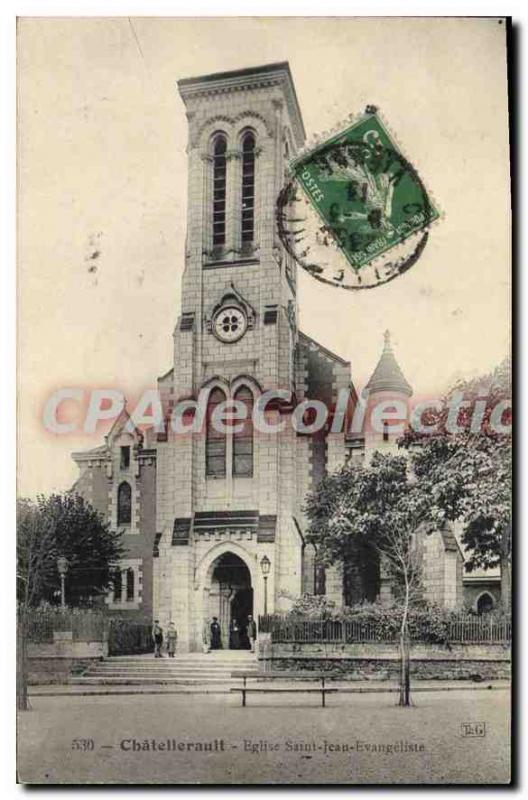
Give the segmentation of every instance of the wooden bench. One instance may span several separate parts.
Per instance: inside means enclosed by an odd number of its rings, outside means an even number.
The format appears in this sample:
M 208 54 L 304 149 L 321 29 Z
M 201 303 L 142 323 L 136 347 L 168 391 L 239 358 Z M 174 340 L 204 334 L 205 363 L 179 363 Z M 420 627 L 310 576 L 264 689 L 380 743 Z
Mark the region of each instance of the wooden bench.
M 326 695 L 340 691 L 335 688 L 329 688 L 325 685 L 325 681 L 331 677 L 327 674 L 322 674 L 306 672 L 302 673 L 298 672 L 269 672 L 259 673 L 236 671 L 232 673 L 232 678 L 243 678 L 243 686 L 230 688 L 230 692 L 241 692 L 242 698 L 242 706 L 246 707 L 246 697 L 248 693 L 321 693 L 322 707 L 326 707 Z M 269 687 L 255 686 L 247 687 L 247 678 L 255 679 L 261 681 L 280 679 L 285 680 L 320 681 L 321 685 L 317 687 Z

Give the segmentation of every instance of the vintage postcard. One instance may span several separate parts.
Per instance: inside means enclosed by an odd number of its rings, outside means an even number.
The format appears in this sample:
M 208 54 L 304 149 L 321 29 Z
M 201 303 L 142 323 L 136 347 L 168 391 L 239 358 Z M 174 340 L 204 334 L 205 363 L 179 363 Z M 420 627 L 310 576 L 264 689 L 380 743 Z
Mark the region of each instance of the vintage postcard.
M 17 644 L 18 782 L 30 784 L 506 784 L 510 783 L 511 575 L 511 228 L 508 72 L 510 21 L 505 18 L 301 18 L 23 17 L 18 20 L 18 357 Z

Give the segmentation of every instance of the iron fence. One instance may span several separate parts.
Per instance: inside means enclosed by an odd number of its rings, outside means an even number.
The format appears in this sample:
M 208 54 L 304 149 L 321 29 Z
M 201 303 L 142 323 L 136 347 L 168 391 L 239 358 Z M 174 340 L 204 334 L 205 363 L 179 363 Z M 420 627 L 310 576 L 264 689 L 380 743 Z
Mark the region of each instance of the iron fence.
M 20 634 L 24 628 L 25 640 L 32 643 L 54 643 L 56 633 L 71 632 L 73 641 L 108 641 L 109 655 L 124 655 L 148 652 L 153 649 L 152 626 L 149 620 L 128 620 L 124 618 L 113 618 L 101 611 L 77 609 L 33 608 L 19 608 L 18 625 Z
M 71 632 L 73 641 L 103 641 L 105 634 L 105 617 L 102 612 L 77 609 L 55 609 L 51 608 L 41 609 L 19 610 L 19 623 L 24 615 L 25 627 L 27 641 L 37 643 L 43 643 L 54 642 L 54 633 L 65 632 Z
M 372 619 L 367 620 L 350 618 L 306 618 L 277 615 L 264 615 L 259 618 L 259 632 L 270 633 L 272 642 L 304 644 L 321 643 L 335 644 L 381 642 L 390 643 L 398 641 L 399 637 L 400 620 L 396 617 L 382 620 Z M 442 642 L 476 644 L 482 643 L 505 644 L 511 641 L 511 620 L 502 618 L 498 619 L 488 615 L 481 617 L 469 615 L 456 615 L 444 621 L 423 619 L 409 621 L 409 629 L 411 640 L 417 642 Z

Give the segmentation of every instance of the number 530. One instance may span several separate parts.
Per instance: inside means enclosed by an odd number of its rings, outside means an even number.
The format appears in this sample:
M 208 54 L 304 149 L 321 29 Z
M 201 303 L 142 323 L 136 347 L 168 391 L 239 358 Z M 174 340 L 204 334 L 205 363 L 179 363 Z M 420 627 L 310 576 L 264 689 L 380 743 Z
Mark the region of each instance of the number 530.
M 83 751 L 90 751 L 94 750 L 94 740 L 92 739 L 76 738 L 72 740 L 72 750 Z

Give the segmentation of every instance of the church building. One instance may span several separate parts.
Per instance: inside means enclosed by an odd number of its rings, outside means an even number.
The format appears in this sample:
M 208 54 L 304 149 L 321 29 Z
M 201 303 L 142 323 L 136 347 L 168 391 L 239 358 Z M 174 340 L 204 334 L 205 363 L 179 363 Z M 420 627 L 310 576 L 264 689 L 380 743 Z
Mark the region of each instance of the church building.
M 157 380 L 167 418 L 180 400 L 194 400 L 207 389 L 208 407 L 203 430 L 197 433 L 128 430 L 126 413 L 118 419 L 100 447 L 72 455 L 81 472 L 74 489 L 105 515 L 113 529 L 122 531 L 127 554 L 117 570 L 107 604 L 112 614 L 177 623 L 180 650 L 199 650 L 204 619 L 219 618 L 225 648 L 229 646 L 229 630 L 234 620 L 244 622 L 249 615 L 286 611 L 301 593 L 325 594 L 339 605 L 385 596 L 391 591 L 380 574 L 367 581 L 345 579 L 338 567 L 323 569 L 305 538 L 304 499 L 325 473 L 372 450 L 395 447 L 390 427 L 380 433 L 296 432 L 291 420 L 295 405 L 310 397 L 333 409 L 342 390 L 348 392 L 352 408 L 358 401 L 349 362 L 298 330 L 297 265 L 283 247 L 276 230 L 275 205 L 286 178 L 287 164 L 305 142 L 305 131 L 289 65 L 280 63 L 180 80 L 177 84 L 189 123 L 187 229 L 180 312 L 174 332 L 174 360 L 169 371 Z M 432 534 L 424 543 L 428 598 L 452 608 L 461 604 L 462 556 L 452 530 Z M 407 402 L 413 391 L 401 372 L 387 334 L 383 351 L 368 385 L 370 402 L 389 397 Z M 254 430 L 250 413 L 264 391 L 287 389 L 296 402 L 268 404 L 265 419 L 283 429 L 278 435 Z M 245 404 L 249 421 L 222 434 L 210 422 L 215 408 L 225 400 Z

